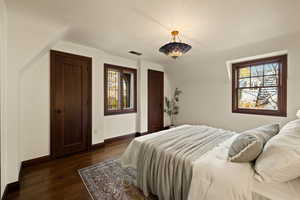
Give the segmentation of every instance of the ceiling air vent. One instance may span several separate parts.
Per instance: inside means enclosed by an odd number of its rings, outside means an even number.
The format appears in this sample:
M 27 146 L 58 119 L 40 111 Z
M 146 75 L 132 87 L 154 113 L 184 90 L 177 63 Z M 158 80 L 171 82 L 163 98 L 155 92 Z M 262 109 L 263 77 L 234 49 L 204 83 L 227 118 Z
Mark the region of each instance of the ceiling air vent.
M 134 51 L 128 51 L 128 53 L 133 54 L 139 56 L 143 55 L 142 54 L 142 53 Z

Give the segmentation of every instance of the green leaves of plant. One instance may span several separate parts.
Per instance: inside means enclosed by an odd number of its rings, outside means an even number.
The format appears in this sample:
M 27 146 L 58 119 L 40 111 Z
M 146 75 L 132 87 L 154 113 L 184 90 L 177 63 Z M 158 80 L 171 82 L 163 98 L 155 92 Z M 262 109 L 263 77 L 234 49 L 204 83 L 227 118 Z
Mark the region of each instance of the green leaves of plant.
M 179 100 L 179 95 L 183 92 L 177 88 L 176 88 L 174 92 L 174 95 L 172 99 L 170 99 L 167 97 L 165 97 L 165 107 L 164 112 L 166 113 L 172 118 L 173 115 L 178 115 L 179 113 L 179 108 L 178 104 Z

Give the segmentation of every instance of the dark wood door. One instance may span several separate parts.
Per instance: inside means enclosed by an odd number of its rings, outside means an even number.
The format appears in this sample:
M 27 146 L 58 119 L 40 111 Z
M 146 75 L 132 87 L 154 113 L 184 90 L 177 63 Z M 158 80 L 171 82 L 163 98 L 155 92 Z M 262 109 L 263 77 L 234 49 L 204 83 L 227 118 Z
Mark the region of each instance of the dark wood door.
M 159 131 L 163 129 L 164 125 L 164 107 L 163 109 L 164 101 L 164 73 L 159 71 L 149 70 L 148 71 L 148 131 L 149 133 Z
M 91 145 L 91 70 L 92 62 L 91 58 L 55 51 L 51 51 L 51 150 L 52 156 L 59 157 L 70 154 L 87 150 Z

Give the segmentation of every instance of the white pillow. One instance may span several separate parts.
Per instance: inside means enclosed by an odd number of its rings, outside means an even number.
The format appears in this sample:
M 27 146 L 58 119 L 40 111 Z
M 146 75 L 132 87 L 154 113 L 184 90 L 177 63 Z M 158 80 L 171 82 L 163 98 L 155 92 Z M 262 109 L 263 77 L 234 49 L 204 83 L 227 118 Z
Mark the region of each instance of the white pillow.
M 300 176 L 300 120 L 296 120 L 288 123 L 280 130 L 279 134 L 270 139 L 265 146 L 263 151 L 256 161 L 255 165 L 255 169 L 257 173 L 256 177 L 259 181 L 264 182 L 273 183 L 284 182 L 292 180 Z

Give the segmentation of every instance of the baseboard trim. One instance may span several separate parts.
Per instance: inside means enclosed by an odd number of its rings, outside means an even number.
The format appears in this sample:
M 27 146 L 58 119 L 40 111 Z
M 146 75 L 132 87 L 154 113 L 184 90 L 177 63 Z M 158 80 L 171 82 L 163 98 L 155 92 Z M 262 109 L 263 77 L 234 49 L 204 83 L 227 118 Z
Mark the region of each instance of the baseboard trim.
M 136 137 L 143 136 L 148 134 L 148 132 L 144 132 L 140 133 L 142 132 L 137 132 L 136 135 Z
M 119 141 L 120 140 L 130 139 L 136 137 L 137 135 L 137 133 L 131 133 L 133 134 L 129 134 L 112 138 L 110 138 L 103 141 L 105 142 L 94 144 L 91 146 L 91 150 L 95 150 L 103 147 L 107 144 Z M 23 161 L 21 164 L 21 170 L 19 171 L 22 171 L 22 168 L 27 167 L 34 165 L 43 163 L 51 160 L 54 159 L 51 155 L 47 155 L 45 156 L 39 157 L 34 159 Z
M 136 135 L 136 137 L 141 136 L 147 135 L 148 134 L 152 134 L 148 131 L 144 132 L 140 133 L 142 132 L 137 132 Z M 170 129 L 170 126 L 166 126 L 162 128 L 161 131 L 163 130 L 167 130 Z
M 22 160 L 21 167 L 22 168 L 38 164 L 43 163 L 49 161 L 53 159 L 50 155 L 46 155 L 46 156 L 39 157 L 34 159 L 23 161 Z
M 8 187 L 6 186 L 3 193 L 1 200 L 7 200 L 8 192 Z
M 22 174 L 23 168 L 31 166 L 38 164 L 44 163 L 53 160 L 51 159 L 55 159 L 50 155 L 46 155 L 46 156 L 39 157 L 37 158 L 24 161 L 22 161 L 20 170 L 19 175 L 19 180 L 16 182 L 10 183 L 6 185 L 3 195 L 1 199 L 2 200 L 7 200 L 8 194 L 16 191 L 20 189 L 20 182 L 22 178 Z M 133 133 L 121 136 L 105 139 L 104 142 L 99 143 L 91 145 L 91 150 L 94 150 L 103 148 L 105 145 L 113 143 L 121 140 L 130 139 L 148 134 L 148 132 L 144 132 L 140 133 L 141 132 L 135 132 L 137 133 Z M 169 129 L 169 126 L 163 128 L 163 130 Z
M 119 141 L 119 140 L 132 139 L 136 137 L 137 133 L 133 133 L 125 135 L 124 135 L 111 138 L 106 139 L 104 140 L 104 144 L 107 144 Z
M 106 145 L 105 144 L 104 142 L 100 142 L 102 143 L 92 144 L 91 149 L 92 151 L 95 150 L 102 148 Z
M 128 135 L 119 136 L 111 138 L 106 139 L 102 142 L 98 143 L 92 145 L 91 149 L 92 151 L 95 150 L 100 149 L 107 145 L 117 142 L 121 140 L 124 140 L 133 139 L 133 138 L 141 136 L 140 133 L 136 132 L 137 133 L 126 134 Z
M 1 199 L 2 200 L 7 200 L 8 198 L 8 194 L 19 190 L 20 188 L 20 182 L 18 181 L 16 182 L 10 183 L 6 185 L 3 195 Z
M 125 135 L 115 137 L 106 139 L 105 138 L 104 142 L 99 143 L 95 144 L 92 144 L 91 149 L 92 150 L 96 150 L 101 148 L 108 144 L 116 142 L 120 140 L 131 139 L 141 136 L 146 135 L 150 132 L 145 132 L 139 133 L 141 132 L 135 132 L 137 133 L 133 133 Z M 40 157 L 37 158 L 24 161 L 22 161 L 21 166 L 21 170 L 19 171 L 22 171 L 22 168 L 27 167 L 34 165 L 43 163 L 51 160 L 54 159 L 51 155 L 48 155 Z M 169 129 L 169 126 L 167 126 L 162 129 L 164 130 Z M 20 181 L 20 178 L 19 179 Z

